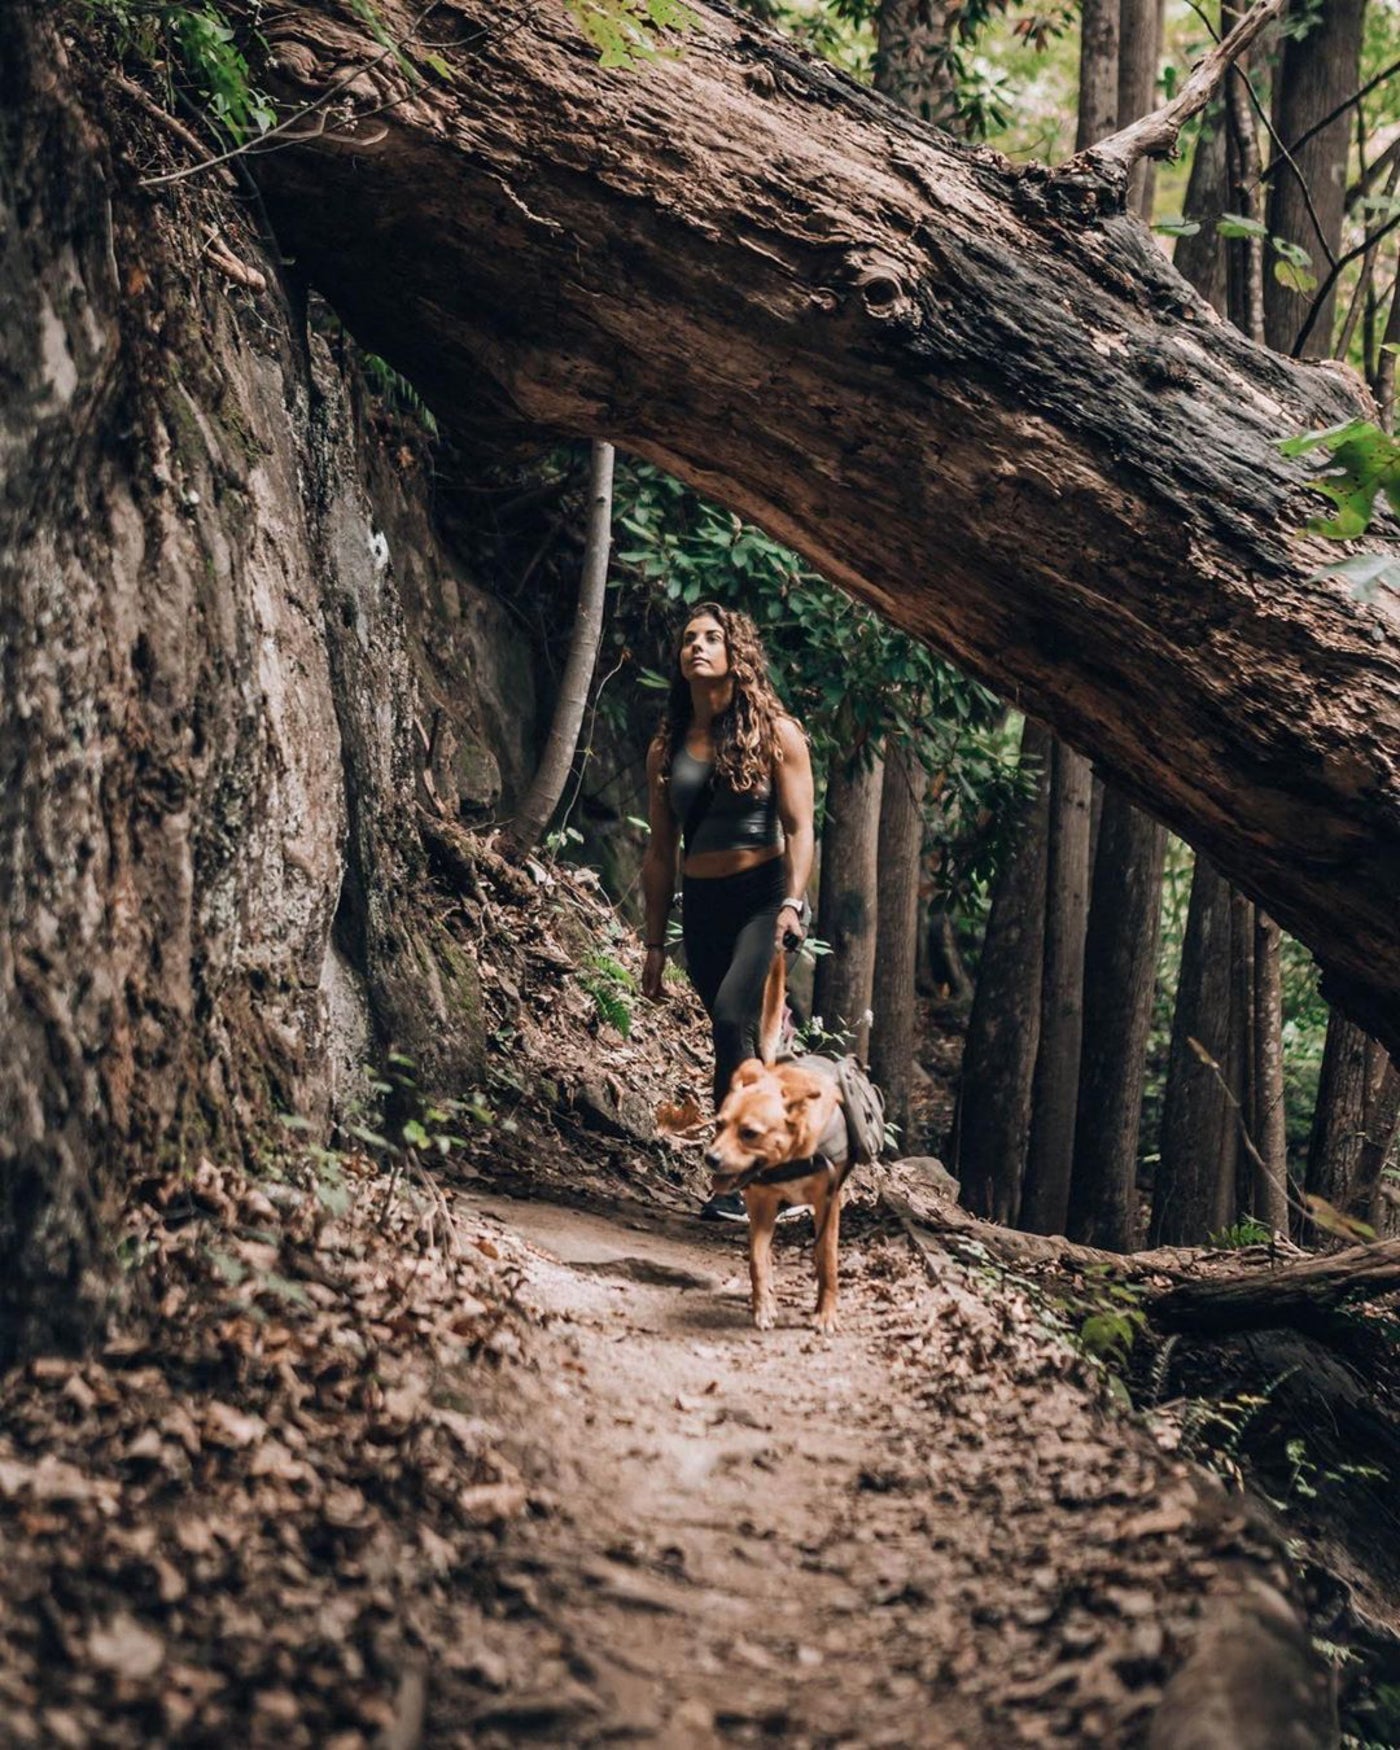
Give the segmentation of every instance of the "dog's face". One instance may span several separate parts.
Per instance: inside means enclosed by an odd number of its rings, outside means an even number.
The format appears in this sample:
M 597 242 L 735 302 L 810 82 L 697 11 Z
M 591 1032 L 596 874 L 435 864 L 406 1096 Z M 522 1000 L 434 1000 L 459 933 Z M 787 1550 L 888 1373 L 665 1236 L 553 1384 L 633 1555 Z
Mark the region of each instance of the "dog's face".
M 790 1064 L 767 1069 L 758 1059 L 750 1059 L 738 1067 L 717 1118 L 715 1133 L 704 1159 L 712 1174 L 712 1189 L 716 1192 L 728 1191 L 746 1171 L 801 1159 L 812 1153 L 837 1095 L 832 1083 Z

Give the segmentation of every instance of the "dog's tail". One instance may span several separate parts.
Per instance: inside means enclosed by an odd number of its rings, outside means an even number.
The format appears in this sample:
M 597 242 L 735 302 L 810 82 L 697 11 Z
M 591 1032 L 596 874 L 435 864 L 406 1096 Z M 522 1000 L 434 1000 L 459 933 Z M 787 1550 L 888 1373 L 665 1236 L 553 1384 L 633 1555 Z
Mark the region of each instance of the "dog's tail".
M 759 1034 L 759 1045 L 762 1062 L 770 1067 L 775 1063 L 779 1046 L 786 994 L 786 962 L 784 952 L 776 951 L 765 982 Z

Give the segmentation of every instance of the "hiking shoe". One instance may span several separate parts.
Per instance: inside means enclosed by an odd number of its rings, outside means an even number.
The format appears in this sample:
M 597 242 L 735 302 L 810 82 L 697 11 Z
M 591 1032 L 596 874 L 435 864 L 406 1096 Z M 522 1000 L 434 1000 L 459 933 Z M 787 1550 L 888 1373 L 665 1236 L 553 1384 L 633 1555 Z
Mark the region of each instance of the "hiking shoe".
M 713 1194 L 699 1210 L 699 1219 L 709 1221 L 727 1221 L 747 1223 L 748 1217 L 742 1194 L 735 1192 Z
M 799 1220 L 811 1210 L 810 1204 L 790 1204 L 784 1206 L 777 1215 L 776 1220 L 779 1224 L 789 1223 Z

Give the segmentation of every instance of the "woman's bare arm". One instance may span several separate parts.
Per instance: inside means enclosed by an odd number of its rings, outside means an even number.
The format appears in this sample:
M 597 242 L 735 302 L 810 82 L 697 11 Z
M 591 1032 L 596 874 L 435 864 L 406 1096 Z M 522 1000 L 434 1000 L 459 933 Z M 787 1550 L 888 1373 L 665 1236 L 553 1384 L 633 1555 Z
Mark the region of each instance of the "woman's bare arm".
M 654 1000 L 661 996 L 664 967 L 664 944 L 677 871 L 679 835 L 662 778 L 663 746 L 654 740 L 647 754 L 647 774 L 649 837 L 641 872 L 645 919 L 645 941 L 648 947 L 643 976 L 643 994 Z
M 815 850 L 814 819 L 814 784 L 810 754 L 805 734 L 794 719 L 783 717 L 778 723 L 778 743 L 783 757 L 775 766 L 774 778 L 779 816 L 785 835 L 784 858 L 788 896 L 797 899 L 804 896 L 810 880 Z M 783 935 L 793 928 L 795 917 L 790 909 L 779 916 L 775 941 L 781 946 Z

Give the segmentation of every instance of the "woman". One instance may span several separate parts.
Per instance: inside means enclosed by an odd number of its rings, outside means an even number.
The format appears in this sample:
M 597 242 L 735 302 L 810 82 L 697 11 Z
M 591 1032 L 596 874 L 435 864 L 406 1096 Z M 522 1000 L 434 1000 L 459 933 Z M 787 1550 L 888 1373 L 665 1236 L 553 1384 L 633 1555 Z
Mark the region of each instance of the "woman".
M 666 715 L 649 749 L 647 763 L 650 838 L 642 869 L 646 930 L 643 993 L 654 1001 L 662 997 L 666 925 L 681 855 L 683 907 L 682 927 L 687 967 L 711 1021 L 714 1050 L 714 1102 L 719 1109 L 737 1064 L 757 1053 L 763 985 L 774 953 L 801 942 L 808 914 L 804 898 L 814 855 L 813 780 L 807 741 L 798 723 L 786 714 L 769 680 L 757 629 L 748 615 L 708 602 L 692 611 L 680 638 Z M 704 1213 L 744 1218 L 741 1198 L 711 1199 Z

